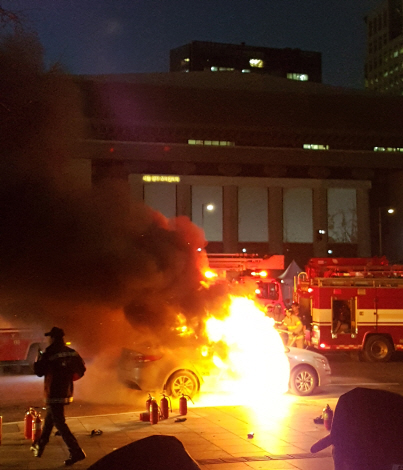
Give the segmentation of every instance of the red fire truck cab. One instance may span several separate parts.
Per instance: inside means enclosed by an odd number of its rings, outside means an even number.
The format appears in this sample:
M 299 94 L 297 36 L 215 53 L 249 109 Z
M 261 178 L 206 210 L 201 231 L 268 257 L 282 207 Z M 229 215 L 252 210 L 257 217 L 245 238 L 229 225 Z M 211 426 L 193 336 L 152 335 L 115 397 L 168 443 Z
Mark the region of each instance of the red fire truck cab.
M 38 353 L 38 349 L 44 349 L 46 346 L 45 339 L 42 332 L 39 332 L 31 328 L 22 328 L 0 327 L 0 368 L 7 366 L 27 366 L 32 367 Z
M 389 265 L 387 258 L 312 258 L 306 267 L 306 272 L 300 273 L 296 285 L 296 297 L 299 301 L 301 310 L 309 311 L 312 318 L 311 347 L 320 350 L 344 351 L 349 350 L 361 351 L 364 359 L 373 362 L 385 362 L 389 360 L 394 351 L 403 349 L 403 266 Z

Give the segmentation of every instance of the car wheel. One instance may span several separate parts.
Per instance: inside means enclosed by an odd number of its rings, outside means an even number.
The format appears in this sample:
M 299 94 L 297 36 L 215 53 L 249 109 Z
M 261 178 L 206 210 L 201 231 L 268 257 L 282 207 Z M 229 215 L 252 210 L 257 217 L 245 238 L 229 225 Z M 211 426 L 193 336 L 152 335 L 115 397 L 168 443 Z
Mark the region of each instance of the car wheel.
M 311 367 L 304 365 L 297 367 L 291 371 L 290 385 L 291 391 L 295 394 L 302 396 L 307 396 L 312 394 L 318 384 L 318 380 L 316 372 Z
M 371 362 L 385 362 L 389 361 L 393 353 L 393 346 L 389 340 L 385 336 L 375 335 L 369 337 L 365 344 L 363 354 L 366 361 Z
M 167 385 L 167 394 L 173 398 L 180 398 L 183 394 L 193 398 L 199 390 L 198 381 L 194 374 L 188 371 L 176 371 L 169 379 Z

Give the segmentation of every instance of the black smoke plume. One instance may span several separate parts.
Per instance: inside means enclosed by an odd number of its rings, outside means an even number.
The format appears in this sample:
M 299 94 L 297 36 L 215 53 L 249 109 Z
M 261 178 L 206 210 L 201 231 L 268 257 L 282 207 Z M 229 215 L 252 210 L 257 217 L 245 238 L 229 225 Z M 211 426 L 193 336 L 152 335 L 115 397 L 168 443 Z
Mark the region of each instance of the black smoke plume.
M 72 162 L 87 161 L 81 143 L 88 135 L 82 109 L 82 97 L 73 79 L 56 67 L 46 70 L 43 64 L 43 52 L 35 34 L 18 32 L 2 38 L 0 45 L 0 314 L 8 323 L 35 324 L 45 330 L 55 325 L 64 328 L 68 337 L 88 346 L 95 352 L 116 338 L 130 340 L 133 334 L 140 335 L 152 330 L 158 338 L 174 325 L 179 312 L 197 329 L 206 309 L 217 301 L 215 291 L 201 288 L 200 255 L 196 248 L 206 245 L 203 232 L 183 216 L 169 221 L 146 206 L 129 202 L 126 187 L 114 182 L 101 184 L 96 187 L 84 187 L 69 175 Z

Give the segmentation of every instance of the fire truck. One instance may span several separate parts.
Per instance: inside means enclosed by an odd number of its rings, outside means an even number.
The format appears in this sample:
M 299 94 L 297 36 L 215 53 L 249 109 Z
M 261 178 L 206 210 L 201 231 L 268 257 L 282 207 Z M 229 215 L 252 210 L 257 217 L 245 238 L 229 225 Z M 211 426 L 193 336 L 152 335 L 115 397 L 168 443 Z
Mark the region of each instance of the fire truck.
M 403 265 L 390 265 L 387 258 L 311 258 L 304 271 L 298 275 L 295 291 L 295 299 L 299 302 L 301 311 L 309 312 L 312 320 L 310 346 L 321 351 L 358 351 L 363 359 L 370 362 L 385 362 L 390 359 L 394 351 L 403 349 Z
M 260 257 L 255 254 L 233 253 L 235 254 L 207 254 L 209 266 L 217 275 L 217 280 L 225 280 L 225 282 L 241 284 L 245 285 L 245 290 L 255 294 L 255 298 L 256 302 L 265 307 L 268 311 L 273 308 L 276 304 L 280 304 L 282 311 L 285 307 L 280 283 L 276 278 L 276 274 L 281 274 L 284 270 L 284 255 L 275 255 L 264 257 Z
M 33 364 L 36 358 L 39 349 L 44 349 L 45 347 L 43 332 L 38 331 L 34 328 L 23 327 L 21 328 L 12 327 L 0 319 L 0 368 L 7 366 L 19 367 L 28 366 L 32 369 Z

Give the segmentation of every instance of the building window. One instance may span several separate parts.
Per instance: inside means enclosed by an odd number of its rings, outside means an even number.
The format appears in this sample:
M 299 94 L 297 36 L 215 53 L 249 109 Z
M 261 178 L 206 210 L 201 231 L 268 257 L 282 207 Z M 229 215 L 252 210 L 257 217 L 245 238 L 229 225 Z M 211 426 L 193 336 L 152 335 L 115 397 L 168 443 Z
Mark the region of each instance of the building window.
M 213 72 L 234 71 L 235 69 L 231 67 L 225 67 L 211 66 L 210 69 Z
M 332 243 L 357 243 L 357 220 L 356 197 L 356 189 L 330 188 L 328 191 L 328 241 Z
M 251 67 L 262 68 L 264 67 L 264 63 L 262 59 L 251 58 L 249 61 L 249 63 Z
M 222 231 L 223 227 L 222 222 L 222 186 L 202 186 L 192 185 L 192 221 L 204 230 L 206 240 L 211 242 L 215 241 L 222 242 Z M 210 205 L 214 208 L 210 210 L 206 207 Z
M 153 183 L 151 184 L 145 183 L 144 188 L 144 203 L 153 209 L 161 213 L 168 218 L 172 218 L 176 216 L 176 184 Z
M 197 145 L 216 146 L 234 146 L 235 144 L 236 143 L 230 141 L 214 140 L 205 140 L 189 139 L 188 142 L 189 145 Z
M 240 242 L 268 242 L 269 238 L 268 229 L 268 189 L 263 187 L 240 187 L 238 190 L 238 238 Z
M 287 79 L 295 80 L 300 81 L 308 81 L 309 78 L 307 74 L 297 73 L 287 73 Z
M 392 148 L 386 147 L 388 148 L 382 147 L 374 147 L 373 149 L 374 151 L 383 152 L 403 152 L 403 148 Z
M 329 150 L 329 145 L 315 144 L 303 144 L 303 148 L 305 149 L 320 150 Z
M 313 243 L 313 238 L 312 204 L 312 190 L 309 188 L 291 188 L 283 190 L 283 238 L 285 243 Z

